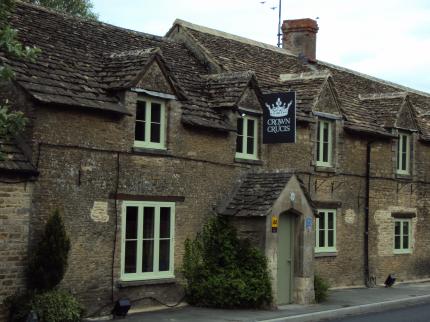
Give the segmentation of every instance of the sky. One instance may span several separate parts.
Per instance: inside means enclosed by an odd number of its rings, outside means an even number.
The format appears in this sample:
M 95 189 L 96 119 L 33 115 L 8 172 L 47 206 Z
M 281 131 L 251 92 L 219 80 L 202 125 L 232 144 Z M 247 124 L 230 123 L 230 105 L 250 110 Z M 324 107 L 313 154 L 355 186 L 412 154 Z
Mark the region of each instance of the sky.
M 317 20 L 319 27 L 317 39 L 317 59 L 351 69 L 422 91 L 430 93 L 430 0 L 282 0 L 282 19 L 312 18 Z M 271 7 L 278 7 L 279 0 L 258 0 L 218 0 L 214 1 L 200 0 L 93 0 L 94 11 L 99 14 L 99 20 L 108 23 L 130 29 L 157 35 L 164 35 L 172 25 L 176 18 L 273 45 L 277 44 L 278 9 L 272 10 Z

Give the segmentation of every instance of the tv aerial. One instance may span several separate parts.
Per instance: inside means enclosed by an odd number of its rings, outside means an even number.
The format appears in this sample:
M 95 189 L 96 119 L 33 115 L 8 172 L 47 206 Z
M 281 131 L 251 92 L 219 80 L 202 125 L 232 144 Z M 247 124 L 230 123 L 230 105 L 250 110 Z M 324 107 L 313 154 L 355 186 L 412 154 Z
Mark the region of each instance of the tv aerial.
M 282 37 L 281 28 L 281 14 L 282 0 L 279 0 L 279 2 L 278 6 L 275 6 L 274 4 L 269 8 L 274 11 L 277 9 L 278 9 L 278 22 L 277 39 L 277 46 L 280 47 L 281 47 L 281 35 Z M 267 1 L 260 1 L 260 4 L 264 5 Z

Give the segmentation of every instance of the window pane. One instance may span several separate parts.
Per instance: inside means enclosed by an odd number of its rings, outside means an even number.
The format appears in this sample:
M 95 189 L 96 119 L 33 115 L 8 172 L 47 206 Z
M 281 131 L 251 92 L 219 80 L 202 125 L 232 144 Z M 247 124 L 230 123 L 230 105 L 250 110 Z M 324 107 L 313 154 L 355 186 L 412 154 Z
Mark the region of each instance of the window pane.
M 154 241 L 152 240 L 143 240 L 142 249 L 142 272 L 152 272 L 153 270 L 153 261 L 154 253 L 153 255 L 154 247 Z
M 153 207 L 146 207 L 144 208 L 143 227 L 143 238 L 146 239 L 154 238 L 154 224 L 155 208 Z
M 409 233 L 409 223 L 405 221 L 403 223 L 403 235 L 408 235 Z
M 328 212 L 327 214 L 328 220 L 328 229 L 334 229 L 334 214 L 332 212 Z
M 247 136 L 250 137 L 254 137 L 254 131 L 255 121 L 251 119 L 248 119 Z
M 250 154 L 254 154 L 254 138 L 252 138 L 248 137 L 247 142 L 247 152 L 245 153 Z
M 243 135 L 243 120 L 242 118 L 238 118 L 237 121 L 237 131 L 238 135 Z
M 136 273 L 136 269 L 137 249 L 137 241 L 126 241 L 125 246 L 125 263 L 124 272 L 127 273 Z
M 135 140 L 138 141 L 145 141 L 145 122 L 140 121 L 136 121 L 135 128 Z
M 161 123 L 161 105 L 158 103 L 152 103 L 151 106 L 151 122 L 160 123 Z
M 409 237 L 407 236 L 403 236 L 403 249 L 408 249 L 409 247 Z
M 407 155 L 406 152 L 402 152 L 402 165 L 401 170 L 407 171 L 405 170 L 407 170 L 406 166 L 407 162 L 406 164 L 407 160 L 406 162 Z
M 395 249 L 400 249 L 400 236 L 395 236 Z
M 161 207 L 160 210 L 160 238 L 170 238 L 170 208 L 168 207 Z
M 325 245 L 325 232 L 324 230 L 320 228 L 319 233 L 319 247 L 324 247 Z
M 395 235 L 400 235 L 400 222 L 396 221 L 398 222 L 395 222 Z
M 400 169 L 400 159 L 401 155 L 400 146 L 400 137 L 397 143 L 397 169 Z
M 159 251 L 159 271 L 168 271 L 170 266 L 170 240 L 160 240 Z
M 237 129 L 236 148 L 236 152 L 242 153 L 243 151 L 243 119 L 239 118 L 237 120 Z
M 334 245 L 334 232 L 333 230 L 329 230 L 328 233 L 328 242 L 327 246 L 329 247 L 333 247 Z
M 324 162 L 328 162 L 328 143 L 324 142 L 323 145 L 323 156 L 322 161 Z
M 145 121 L 146 117 L 146 102 L 142 101 L 137 101 L 136 114 L 136 120 L 140 120 Z
M 161 125 L 156 123 L 151 123 L 151 142 L 159 143 L 160 141 L 160 135 Z
M 135 239 L 137 238 L 138 218 L 138 207 L 127 207 L 126 210 L 126 234 L 125 238 L 128 239 Z
M 242 153 L 243 151 L 243 137 L 238 135 L 236 141 L 236 152 Z
M 328 142 L 329 140 L 329 124 L 327 122 L 323 122 L 323 142 Z

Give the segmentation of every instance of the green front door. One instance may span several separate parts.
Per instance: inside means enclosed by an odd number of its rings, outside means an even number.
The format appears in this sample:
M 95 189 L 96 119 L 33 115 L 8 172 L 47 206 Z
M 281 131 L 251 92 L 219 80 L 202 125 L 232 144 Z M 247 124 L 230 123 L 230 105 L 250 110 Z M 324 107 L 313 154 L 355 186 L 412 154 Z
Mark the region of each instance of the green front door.
M 294 247 L 293 243 L 294 239 L 293 232 L 294 234 L 294 217 L 290 215 L 280 215 L 278 231 L 278 244 L 277 287 L 278 289 L 277 304 L 282 305 L 292 303 L 292 294 L 293 272 L 294 262 L 293 264 L 294 255 L 293 251 Z

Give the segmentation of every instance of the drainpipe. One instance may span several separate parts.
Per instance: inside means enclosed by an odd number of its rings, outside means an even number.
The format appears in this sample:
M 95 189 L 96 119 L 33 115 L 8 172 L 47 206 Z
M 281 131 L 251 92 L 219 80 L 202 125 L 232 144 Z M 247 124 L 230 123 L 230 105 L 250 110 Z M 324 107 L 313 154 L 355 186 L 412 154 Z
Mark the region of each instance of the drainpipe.
M 365 220 L 364 243 L 364 263 L 365 283 L 366 287 L 372 287 L 376 284 L 374 280 L 370 278 L 369 267 L 369 216 L 370 182 L 370 178 L 371 156 L 371 145 L 376 141 L 367 141 L 366 162 L 366 183 L 365 190 L 366 188 L 365 195 Z

